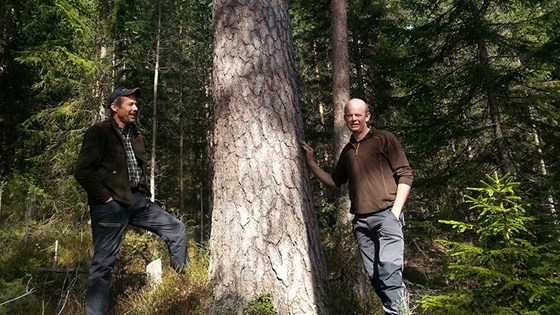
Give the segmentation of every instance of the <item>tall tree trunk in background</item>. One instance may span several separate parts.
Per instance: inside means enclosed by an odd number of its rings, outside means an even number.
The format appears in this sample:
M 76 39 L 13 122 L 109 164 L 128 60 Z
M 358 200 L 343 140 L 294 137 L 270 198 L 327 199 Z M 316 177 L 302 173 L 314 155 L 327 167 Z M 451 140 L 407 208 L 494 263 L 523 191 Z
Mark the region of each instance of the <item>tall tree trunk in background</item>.
M 211 310 L 212 314 L 241 313 L 248 301 L 265 292 L 269 292 L 276 311 L 280 314 L 325 314 L 323 282 L 325 278 L 325 264 L 320 245 L 317 221 L 313 211 L 312 196 L 300 143 L 303 139 L 303 125 L 297 96 L 295 66 L 287 1 L 279 0 L 246 2 L 242 1 L 217 0 L 213 2 L 214 36 L 214 83 L 215 117 L 213 167 L 212 228 L 209 246 L 210 256 L 209 270 L 214 302 Z
M 96 32 L 96 42 L 97 55 L 101 61 L 107 58 L 107 53 L 109 49 L 112 51 L 111 58 L 111 72 L 109 73 L 104 72 L 96 79 L 94 88 L 92 94 L 94 99 L 98 100 L 98 107 L 97 114 L 91 124 L 105 119 L 107 115 L 106 98 L 106 94 L 113 90 L 114 84 L 115 57 L 114 50 L 107 47 L 108 46 L 107 41 L 108 37 L 106 28 L 103 28 L 103 32 Z M 99 10 L 99 17 L 104 20 L 99 24 L 104 26 L 106 25 L 106 17 L 110 16 L 110 4 L 108 0 L 100 1 Z
M 534 143 L 536 147 L 539 158 L 539 166 L 540 174 L 545 177 L 549 176 L 548 168 L 545 161 L 543 156 L 542 145 L 542 141 L 540 138 L 536 127 L 533 124 L 533 128 L 532 132 Z M 557 215 L 555 207 L 556 202 L 552 194 L 548 193 L 548 207 L 552 215 L 555 216 Z
M 362 43 L 357 39 L 353 40 L 352 49 L 353 54 L 352 55 L 355 66 L 356 74 L 356 81 L 357 93 L 356 97 L 361 98 L 367 102 L 370 102 L 367 97 L 364 79 L 364 75 L 362 57 L 362 47 L 361 49 Z
M 184 214 L 184 152 L 184 114 L 185 110 L 184 105 L 184 93 L 183 95 L 184 77 L 183 75 L 184 71 L 183 40 L 183 25 L 184 21 L 183 6 L 182 3 L 179 8 L 180 21 L 179 30 L 179 100 L 179 162 L 179 213 Z
M 104 92 L 103 85 L 101 77 L 96 80 L 92 93 L 93 97 L 98 100 L 98 110 L 97 121 L 100 121 L 105 118 L 107 110 L 106 103 L 103 92 Z M 102 60 L 107 57 L 107 49 L 105 39 L 101 39 L 98 43 L 98 49 L 97 56 Z M 110 86 L 112 87 L 112 83 Z
M 314 43 L 313 48 L 313 53 L 315 65 L 316 90 L 313 94 L 312 99 L 314 104 L 318 104 L 318 107 L 321 125 L 322 130 L 324 130 L 325 124 L 324 106 L 325 106 L 322 96 L 321 89 L 322 91 L 321 80 L 319 61 L 317 55 L 317 45 L 318 44 Z
M 332 33 L 333 57 L 333 102 L 335 149 L 335 155 L 337 158 L 348 141 L 348 130 L 344 118 L 344 108 L 346 104 L 350 99 L 349 61 L 347 27 L 347 5 L 346 0 L 331 0 L 332 20 L 333 35 Z
M 491 119 L 493 125 L 494 137 L 496 144 L 498 160 L 503 175 L 511 172 L 510 164 L 506 146 L 504 139 L 504 134 L 502 129 L 500 109 L 497 95 L 493 88 L 491 88 L 489 84 L 485 84 L 487 100 Z M 478 45 L 479 58 L 479 62 L 484 65 L 489 66 L 487 47 L 483 41 L 479 41 Z
M 342 150 L 348 141 L 348 130 L 344 118 L 344 108 L 346 104 L 350 99 L 349 61 L 347 27 L 347 5 L 346 0 L 331 0 L 332 21 L 333 35 L 332 33 L 333 59 L 333 95 L 334 137 L 335 159 L 338 159 Z M 348 196 L 348 185 L 343 185 L 338 188 L 338 197 Z M 343 198 L 339 207 L 339 213 L 343 208 L 348 215 L 349 203 L 347 198 Z
M 94 99 L 98 100 L 98 114 L 96 118 L 98 122 L 102 120 L 107 116 L 107 108 L 105 102 L 105 91 L 103 86 L 109 82 L 110 82 L 109 87 L 113 88 L 112 80 L 113 78 L 108 76 L 107 73 L 103 73 L 102 75 L 95 80 L 95 84 L 93 88 L 92 94 Z M 103 29 L 103 32 L 96 32 L 96 53 L 100 60 L 103 60 L 107 58 L 107 36 L 106 29 Z M 105 17 L 109 16 L 110 9 L 109 2 L 110 1 L 104 0 L 99 2 L 99 17 L 103 19 Z M 101 25 L 105 24 L 100 23 Z
M 25 207 L 26 209 L 24 222 L 25 220 L 25 228 L 24 241 L 26 244 L 29 238 L 31 221 L 32 221 L 32 216 L 35 209 L 36 193 L 36 187 L 32 185 L 30 185 L 25 202 Z
M 511 172 L 511 168 L 503 133 L 501 122 L 501 117 L 498 97 L 493 87 L 495 82 L 491 82 L 486 78 L 483 83 L 483 89 L 486 96 L 490 115 L 493 125 L 494 138 L 496 145 L 499 164 L 502 174 L 506 174 Z M 479 64 L 489 69 L 490 69 L 490 63 L 488 55 L 488 49 L 484 40 L 478 39 L 477 43 L 478 59 Z M 480 10 L 477 5 L 473 0 L 469 0 L 468 3 L 472 15 L 475 21 L 481 21 Z
M 2 177 L 1 175 L 0 178 L 0 218 L 2 215 L 2 198 L 4 190 L 5 185 L 6 183 Z
M 152 201 L 156 199 L 155 178 L 156 163 L 157 125 L 157 110 L 158 90 L 159 68 L 160 48 L 161 26 L 161 2 L 158 0 L 157 5 L 158 12 L 157 15 L 158 20 L 156 34 L 156 41 L 155 60 L 154 71 L 153 94 L 153 111 L 152 116 L 153 122 L 152 127 L 152 143 L 151 156 L 150 179 L 150 187 L 151 199 Z
M 333 71 L 333 97 L 335 156 L 336 160 L 349 139 L 349 133 L 344 118 L 344 107 L 350 99 L 350 81 L 349 76 L 350 68 L 348 42 L 347 27 L 347 0 L 331 0 L 332 19 Z M 338 188 L 338 200 L 337 207 L 338 221 L 342 224 L 346 226 L 346 237 L 341 235 L 341 239 L 345 242 L 340 242 L 338 250 L 344 251 L 351 247 L 355 258 L 348 262 L 340 271 L 340 278 L 345 287 L 351 288 L 358 295 L 365 300 L 368 294 L 372 294 L 362 263 L 359 253 L 355 244 L 355 240 L 351 234 L 351 220 L 353 216 L 349 213 L 350 203 L 348 196 L 348 186 L 344 185 Z
M 540 171 L 539 174 L 544 177 L 549 177 L 550 174 L 548 169 L 549 167 L 546 162 L 543 153 L 543 142 L 538 129 L 534 122 L 537 120 L 537 115 L 534 114 L 535 111 L 533 106 L 527 106 L 528 116 L 533 122 L 531 126 L 531 135 L 533 139 L 534 144 L 537 150 L 538 164 L 537 168 Z M 547 193 L 547 207 L 554 218 L 555 224 L 559 224 L 556 208 L 557 203 L 553 195 L 549 189 L 554 189 L 548 186 Z
M 111 73 L 103 72 L 99 78 L 95 81 L 95 85 L 92 94 L 94 99 L 98 100 L 97 115 L 95 115 L 94 120 L 90 123 L 93 124 L 106 119 L 108 114 L 106 100 L 107 95 L 112 91 L 114 87 L 115 77 L 115 59 L 114 48 L 111 54 Z M 100 36 L 98 44 L 98 56 L 100 60 L 104 60 L 108 58 L 107 53 L 108 49 L 106 40 L 106 36 Z

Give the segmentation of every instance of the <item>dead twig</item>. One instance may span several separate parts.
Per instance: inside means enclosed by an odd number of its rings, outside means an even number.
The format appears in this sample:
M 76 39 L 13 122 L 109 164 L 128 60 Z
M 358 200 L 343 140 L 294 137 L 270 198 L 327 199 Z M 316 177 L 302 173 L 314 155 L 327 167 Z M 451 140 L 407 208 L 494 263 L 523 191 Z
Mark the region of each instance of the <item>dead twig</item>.
M 31 280 L 31 278 L 30 278 L 27 284 L 26 293 L 22 295 L 9 300 L 1 303 L 0 302 L 0 306 L 2 306 L 10 303 L 27 296 L 34 293 L 35 291 L 36 290 L 32 288 L 31 290 L 27 289 L 29 288 L 29 283 Z

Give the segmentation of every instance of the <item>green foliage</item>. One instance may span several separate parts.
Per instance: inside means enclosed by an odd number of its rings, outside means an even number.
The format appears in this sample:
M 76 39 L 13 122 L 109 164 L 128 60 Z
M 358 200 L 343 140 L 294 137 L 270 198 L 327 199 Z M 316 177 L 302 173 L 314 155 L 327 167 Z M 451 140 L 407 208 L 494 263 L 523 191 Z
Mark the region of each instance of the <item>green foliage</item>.
M 20 51 L 16 60 L 24 64 L 37 68 L 40 80 L 33 87 L 45 95 L 57 95 L 62 91 L 70 91 L 86 78 L 98 74 L 100 65 L 95 58 L 95 50 L 88 48 L 94 45 L 99 30 L 94 22 L 96 18 L 96 2 L 88 0 L 50 0 L 39 3 L 35 1 L 30 2 L 29 8 L 33 13 L 33 19 L 24 26 L 23 33 L 29 40 L 29 45 Z
M 11 282 L 6 282 L 0 278 L 0 314 L 29 314 L 33 313 L 40 308 L 41 300 L 34 294 L 33 290 L 29 286 L 29 281 L 25 284 L 25 279 L 18 279 Z
M 515 189 L 521 184 L 514 181 L 512 176 L 507 175 L 501 178 L 496 171 L 492 177 L 487 175 L 488 182 L 480 181 L 485 187 L 477 188 L 469 188 L 469 190 L 479 192 L 478 197 L 466 196 L 468 203 L 472 204 L 470 210 L 479 210 L 479 220 L 481 221 L 477 228 L 477 233 L 481 242 L 493 242 L 498 247 L 511 247 L 525 242 L 525 240 L 516 238 L 518 235 L 522 236 L 527 233 L 526 224 L 534 219 L 525 215 L 526 212 L 523 204 L 519 204 L 521 197 L 515 195 Z
M 549 188 L 556 183 L 547 175 L 559 166 L 549 154 L 557 140 L 558 123 L 552 114 L 545 113 L 558 110 L 557 93 L 558 76 L 553 74 L 548 57 L 542 58 L 536 52 L 550 46 L 555 39 L 550 30 L 556 29 L 559 1 L 434 1 L 416 0 L 407 2 L 403 7 L 410 10 L 406 15 L 408 24 L 402 44 L 404 51 L 401 67 L 394 73 L 402 96 L 397 98 L 394 108 L 403 108 L 408 124 L 403 138 L 416 174 L 415 195 L 429 203 L 426 210 L 432 212 L 431 205 L 442 205 L 437 212 L 455 208 L 463 200 L 458 192 L 466 185 L 473 185 L 471 180 L 502 166 L 495 144 L 501 139 L 495 139 L 495 122 L 500 122 L 512 164 L 509 171 L 517 178 L 523 178 L 532 181 L 531 194 L 543 201 L 551 194 L 556 195 L 558 190 Z M 496 110 L 492 113 L 488 110 L 491 101 Z M 443 187 L 433 188 L 434 183 L 443 183 Z M 487 60 L 482 60 L 481 54 L 487 54 Z M 555 48 L 545 54 L 554 53 Z M 537 167 L 539 163 L 547 168 Z M 424 190 L 424 184 L 431 186 Z M 457 215 L 462 220 L 460 211 Z
M 63 299 L 78 301 L 84 290 L 84 278 L 79 277 L 80 266 L 86 268 L 90 262 L 86 243 L 91 243 L 89 229 L 82 213 L 82 217 L 57 213 L 56 207 L 63 204 L 53 203 L 52 197 L 34 184 L 40 180 L 33 178 L 27 178 L 15 173 L 8 180 L 2 221 L 0 219 L 0 247 L 2 251 L 0 258 L 0 282 L 11 283 L 10 285 L 20 284 L 18 294 L 33 292 L 18 301 L 7 304 L 4 309 L 16 309 L 21 301 L 26 303 L 21 312 L 32 314 L 42 312 L 46 314 L 58 314 L 57 308 L 64 306 L 67 313 L 74 313 L 75 302 L 64 303 Z M 69 273 L 56 272 L 67 268 Z M 9 288 L 2 288 L 0 292 Z M 68 220 L 68 217 L 76 219 Z M 0 301 L 5 302 L 7 298 Z
M 348 4 L 352 96 L 364 97 L 376 109 L 373 125 L 394 131 L 402 142 L 416 175 L 407 216 L 407 273 L 415 269 L 424 285 L 441 284 L 441 268 L 451 259 L 448 277 L 451 285 L 437 298 L 423 301 L 431 313 L 523 313 L 560 314 L 557 301 L 558 291 L 558 218 L 550 215 L 551 205 L 560 199 L 559 127 L 560 73 L 559 1 L 430 1 L 376 1 L 352 0 Z M 86 270 L 91 256 L 87 206 L 84 193 L 71 176 L 84 128 L 100 119 L 99 108 L 109 90 L 116 85 L 141 85 L 141 119 L 149 141 L 156 21 L 156 2 L 145 0 L 96 1 L 92 0 L 5 0 L 0 5 L 0 180 L 5 183 L 0 206 L 0 303 L 24 293 L 28 286 L 37 292 L 0 308 L 0 313 L 41 313 L 59 314 L 58 301 L 68 315 L 83 312 Z M 211 0 L 161 2 L 163 15 L 159 89 L 158 134 L 158 151 L 158 198 L 166 199 L 170 209 L 178 209 L 178 130 L 185 130 L 185 209 L 181 212 L 192 236 L 196 224 L 207 225 L 210 208 L 208 200 L 208 150 L 211 146 L 212 96 L 209 92 L 212 63 Z M 308 140 L 314 145 L 321 165 L 330 170 L 338 158 L 332 154 L 331 45 L 329 2 L 306 0 L 290 2 L 300 101 Z M 364 300 L 345 284 L 350 279 L 347 267 L 359 260 L 351 230 L 338 215 L 333 194 L 313 180 L 314 196 L 329 267 L 329 306 L 337 313 L 370 314 L 381 309 L 373 292 Z M 194 278 L 169 279 L 171 284 L 155 290 L 117 284 L 114 288 L 125 313 L 133 309 L 148 314 L 168 309 L 168 314 L 180 314 L 198 307 L 209 289 L 203 285 L 188 286 L 186 296 L 182 288 Z M 527 185 L 513 184 L 511 178 L 500 178 L 494 192 L 495 175 L 465 198 L 464 187 L 477 185 L 474 179 L 499 167 L 487 98 L 488 92 L 495 92 L 513 175 Z M 147 260 L 165 252 L 164 245 L 145 235 L 132 232 L 115 265 L 122 284 Z M 42 268 L 73 268 L 81 271 L 74 277 L 42 272 Z M 449 256 L 441 257 L 432 239 L 444 237 Z M 487 47 L 488 63 L 479 60 L 482 45 Z M 52 244 L 59 240 L 59 257 L 55 264 Z M 447 226 L 458 233 L 460 241 L 448 234 Z M 179 26 L 183 26 L 183 38 L 179 38 Z M 441 218 L 446 227 L 435 224 Z M 68 304 L 59 300 L 67 296 Z
M 4 302 L 29 293 L 20 299 L 11 302 L 0 308 L 0 314 L 21 313 L 35 314 L 41 310 L 46 314 L 55 314 L 56 303 L 69 292 L 69 296 L 78 296 L 77 292 L 83 292 L 83 288 L 66 289 L 75 285 L 75 281 L 65 282 L 69 274 L 64 274 L 58 278 L 56 273 L 51 274 L 42 270 L 49 264 L 53 269 L 64 267 L 74 268 L 79 265 L 86 266 L 87 255 L 79 256 L 83 251 L 83 244 L 71 244 L 66 240 L 76 236 L 75 223 L 71 229 L 51 222 L 48 227 L 38 222 L 30 222 L 27 230 L 23 224 L 19 224 L 12 218 L 12 224 L 0 224 L 0 241 L 2 245 L 2 255 L 0 259 L 0 303 Z M 54 245 L 56 239 L 59 244 L 57 258 L 55 258 Z M 12 312 L 2 312 L 5 310 L 12 310 Z
M 23 233 L 25 232 L 21 229 L 13 229 L 12 236 L 8 236 L 6 230 L 2 230 L 0 236 L 5 247 L 2 257 L 0 259 L 0 271 L 2 275 L 0 279 L 7 282 L 20 281 L 24 281 L 24 279 L 36 274 L 41 262 L 40 252 L 44 244 L 37 243 L 33 244 L 31 239 L 28 243 L 23 243 Z
M 272 297 L 271 293 L 267 292 L 258 295 L 249 302 L 243 311 L 243 315 L 275 315 L 277 314 L 272 303 Z
M 453 285 L 449 293 L 424 297 L 421 302 L 422 307 L 430 314 L 455 314 L 460 312 L 464 314 L 555 314 L 560 308 L 560 301 L 555 298 L 560 292 L 559 281 L 557 276 L 560 271 L 560 247 L 556 239 L 544 244 L 536 244 L 530 231 L 533 218 L 525 215 L 528 204 L 522 202 L 516 191 L 520 183 L 514 181 L 510 174 L 501 177 L 495 172 L 492 176 L 487 175 L 486 181 L 481 181 L 482 187 L 468 189 L 478 193 L 477 197 L 467 196 L 467 203 L 471 204 L 470 209 L 478 216 L 473 225 L 455 221 L 439 221 L 444 224 L 451 225 L 460 235 L 472 230 L 475 236 L 473 243 L 442 240 L 452 261 L 449 267 L 448 275 Z

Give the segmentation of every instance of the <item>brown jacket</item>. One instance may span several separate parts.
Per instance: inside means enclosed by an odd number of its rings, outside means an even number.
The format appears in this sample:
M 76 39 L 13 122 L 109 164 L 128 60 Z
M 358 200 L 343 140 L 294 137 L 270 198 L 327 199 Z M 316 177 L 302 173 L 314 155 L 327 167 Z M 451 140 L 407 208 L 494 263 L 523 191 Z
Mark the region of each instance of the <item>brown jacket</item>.
M 132 193 L 129 181 L 126 155 L 120 129 L 112 117 L 90 127 L 85 133 L 74 174 L 76 179 L 88 194 L 88 203 L 93 204 L 105 203 L 110 197 L 117 201 L 130 206 L 132 199 Z M 143 173 L 137 189 L 150 197 L 150 194 L 145 179 L 147 155 L 142 136 L 138 130 L 134 127 L 131 139 L 132 146 Z
M 336 185 L 339 186 L 348 182 L 351 205 L 351 213 L 365 214 L 380 211 L 393 205 L 399 183 L 403 183 L 411 186 L 413 181 L 413 174 L 405 154 L 399 142 L 393 134 L 387 131 L 371 129 L 367 136 L 357 143 L 352 135 L 349 143 L 343 148 L 335 169 L 331 175 Z

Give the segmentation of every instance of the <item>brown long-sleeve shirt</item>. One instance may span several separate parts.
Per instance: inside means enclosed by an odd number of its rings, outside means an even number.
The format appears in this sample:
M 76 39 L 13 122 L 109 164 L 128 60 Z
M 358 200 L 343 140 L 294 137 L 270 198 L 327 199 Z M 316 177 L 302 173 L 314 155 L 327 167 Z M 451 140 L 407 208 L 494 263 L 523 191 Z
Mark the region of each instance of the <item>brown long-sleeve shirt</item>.
M 413 174 L 405 154 L 399 142 L 393 134 L 387 131 L 371 128 L 370 132 L 358 143 L 352 135 L 349 143 L 343 148 L 335 169 L 331 175 L 334 182 L 338 186 L 348 182 L 351 205 L 350 213 L 365 214 L 380 211 L 392 206 L 396 196 L 398 183 L 403 183 L 411 186 L 413 181 Z

